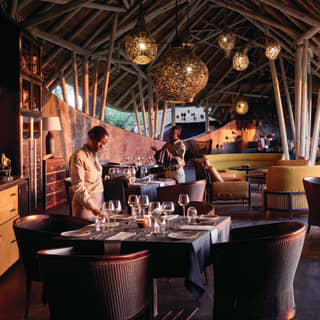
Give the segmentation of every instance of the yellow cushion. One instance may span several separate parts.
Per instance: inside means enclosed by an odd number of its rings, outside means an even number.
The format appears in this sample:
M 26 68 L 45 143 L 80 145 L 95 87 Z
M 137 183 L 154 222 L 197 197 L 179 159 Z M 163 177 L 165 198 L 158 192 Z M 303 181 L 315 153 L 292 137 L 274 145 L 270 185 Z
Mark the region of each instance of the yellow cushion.
M 310 160 L 278 160 L 277 166 L 306 166 L 311 164 Z

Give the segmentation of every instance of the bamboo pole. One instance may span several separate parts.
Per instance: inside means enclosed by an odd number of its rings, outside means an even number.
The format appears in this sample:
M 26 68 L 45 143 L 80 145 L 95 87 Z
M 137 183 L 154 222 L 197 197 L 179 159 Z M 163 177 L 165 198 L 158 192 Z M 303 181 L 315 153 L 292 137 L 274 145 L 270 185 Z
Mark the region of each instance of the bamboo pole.
M 302 63 L 301 65 L 302 59 L 302 47 L 300 46 L 296 48 L 295 59 L 295 134 L 296 132 L 295 141 L 295 150 L 296 158 L 297 160 L 300 154 L 300 146 L 301 126 L 301 112 L 302 90 L 302 68 L 301 70 Z
M 154 130 L 154 138 L 157 138 L 158 125 L 158 121 L 159 105 L 159 97 L 156 93 L 155 113 Z
M 149 123 L 150 137 L 153 137 L 154 135 L 154 105 L 153 96 L 152 79 L 151 74 L 149 74 L 148 77 L 148 107 L 149 119 Z
M 165 123 L 166 118 L 167 108 L 168 103 L 166 102 L 164 102 L 162 117 L 161 128 L 160 132 L 160 136 L 159 139 L 162 140 L 163 140 L 164 133 Z
M 74 92 L 75 106 L 77 110 L 80 110 L 79 91 L 78 80 L 78 71 L 77 62 L 77 58 L 75 53 L 73 53 L 73 70 L 74 88 Z
M 83 111 L 85 114 L 89 114 L 89 79 L 88 62 L 88 58 L 85 56 L 83 56 L 82 59 L 82 80 L 83 106 Z
M 311 165 L 315 165 L 317 152 L 319 140 L 320 126 L 320 88 L 318 91 L 318 96 L 317 105 L 314 122 L 313 135 L 312 139 L 311 154 L 310 158 L 311 160 Z
M 311 147 L 311 133 L 312 113 L 312 80 L 311 61 L 311 57 L 312 56 L 308 55 L 308 61 L 307 70 L 308 74 L 307 75 L 308 94 L 307 103 L 307 115 L 308 113 L 307 122 L 307 129 L 308 127 L 307 134 L 306 153 L 308 159 L 310 159 L 311 153 L 310 155 Z
M 144 126 L 144 131 L 146 136 L 149 136 L 148 131 L 147 120 L 145 108 L 145 105 L 143 93 L 142 82 L 141 76 L 142 75 L 138 74 L 138 82 L 139 88 L 140 100 L 142 111 Z
M 306 133 L 307 107 L 307 99 L 308 95 L 307 86 L 307 72 L 308 50 L 308 40 L 304 40 L 303 50 L 302 55 L 302 92 L 301 113 L 301 126 L 300 147 L 300 152 L 299 156 L 301 157 L 305 157 L 306 155 L 305 150 L 306 152 Z
M 60 74 L 61 84 L 63 96 L 64 101 L 66 104 L 70 104 L 68 103 L 68 99 L 66 85 L 64 74 L 62 69 L 60 72 Z
M 291 100 L 288 87 L 287 78 L 284 67 L 282 54 L 279 58 L 279 59 L 281 71 L 282 79 L 285 91 L 286 98 L 288 110 L 290 125 L 291 130 L 291 134 L 293 141 L 295 138 L 295 125 L 293 113 L 292 108 Z
M 109 81 L 110 76 L 111 64 L 112 55 L 114 44 L 117 27 L 118 21 L 118 14 L 117 12 L 114 16 L 113 24 L 112 27 L 112 31 L 110 37 L 109 49 L 106 61 L 105 77 L 104 80 L 100 102 L 100 115 L 99 117 L 102 122 L 104 120 L 105 112 L 106 101 L 107 97 Z
M 288 161 L 290 159 L 289 154 L 288 147 L 286 130 L 285 121 L 283 113 L 279 83 L 277 75 L 277 73 L 274 60 L 269 60 L 270 67 L 271 71 L 273 85 L 274 89 L 274 93 L 276 102 L 278 118 L 281 138 L 282 149 L 285 155 L 285 157 Z
M 99 63 L 98 59 L 95 59 L 94 63 L 93 72 L 93 82 L 92 86 L 91 105 L 91 116 L 95 118 L 96 116 L 96 100 L 97 96 L 98 80 L 98 67 Z
M 210 128 L 209 117 L 209 111 L 208 100 L 207 98 L 207 103 L 205 109 L 205 132 L 209 132 Z
M 171 106 L 171 122 L 172 126 L 175 126 L 176 124 L 176 115 L 175 104 L 172 103 Z
M 138 107 L 136 101 L 135 95 L 133 91 L 131 93 L 132 97 L 133 105 L 134 103 L 134 108 L 136 116 L 136 120 L 140 136 L 141 134 L 142 136 L 142 132 L 141 125 L 139 115 Z

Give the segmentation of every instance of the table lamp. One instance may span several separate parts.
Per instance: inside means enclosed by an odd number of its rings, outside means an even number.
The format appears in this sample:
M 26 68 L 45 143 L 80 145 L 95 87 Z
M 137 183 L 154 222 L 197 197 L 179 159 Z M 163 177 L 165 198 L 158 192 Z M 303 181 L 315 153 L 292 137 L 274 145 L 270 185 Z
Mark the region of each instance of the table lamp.
M 52 133 L 52 131 L 62 131 L 59 117 L 55 116 L 53 116 L 51 117 L 43 118 L 43 130 L 48 132 L 46 139 L 46 154 L 53 154 L 54 156 L 55 150 L 55 146 L 54 137 Z

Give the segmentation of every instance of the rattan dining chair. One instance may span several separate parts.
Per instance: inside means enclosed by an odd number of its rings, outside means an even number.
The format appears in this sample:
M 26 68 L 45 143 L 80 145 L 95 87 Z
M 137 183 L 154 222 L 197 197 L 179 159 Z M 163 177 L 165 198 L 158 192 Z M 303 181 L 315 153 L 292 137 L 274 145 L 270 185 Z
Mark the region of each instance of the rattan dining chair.
M 288 320 L 293 318 L 295 314 L 295 307 L 293 282 L 303 246 L 306 228 L 304 224 L 299 222 L 283 222 L 236 229 L 231 230 L 232 241 L 228 242 L 212 244 L 212 257 L 214 276 L 214 297 L 213 320 L 247 319 L 272 320 Z
M 55 248 L 61 246 L 66 246 L 62 241 L 53 240 L 64 231 L 78 229 L 92 222 L 79 218 L 62 215 L 31 215 L 22 217 L 15 220 L 13 226 L 20 253 L 24 268 L 26 279 L 26 301 L 24 318 L 27 319 L 29 310 L 30 296 L 32 281 L 41 281 L 36 255 L 37 251 L 43 249 Z
M 110 256 L 103 253 L 91 255 L 69 247 L 67 248 L 39 251 L 38 255 L 41 274 L 44 282 L 44 288 L 49 307 L 51 320 L 65 320 L 69 319 L 86 320 L 91 319 L 118 320 L 133 319 L 143 315 L 148 319 L 152 319 L 152 282 L 148 250 L 129 254 Z
M 320 191 L 320 177 L 307 177 L 303 179 L 304 187 L 306 194 L 307 199 L 309 208 L 308 224 L 308 228 L 307 232 L 309 233 L 310 231 L 311 225 L 318 226 L 320 226 L 320 205 L 318 197 L 319 197 Z

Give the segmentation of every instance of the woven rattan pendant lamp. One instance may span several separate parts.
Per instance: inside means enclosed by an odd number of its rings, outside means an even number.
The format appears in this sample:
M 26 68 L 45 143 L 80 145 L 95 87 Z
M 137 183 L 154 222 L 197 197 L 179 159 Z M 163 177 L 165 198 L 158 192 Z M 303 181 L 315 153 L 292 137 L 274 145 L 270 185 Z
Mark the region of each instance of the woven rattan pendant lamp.
M 140 65 L 144 65 L 149 63 L 154 60 L 157 55 L 157 45 L 155 40 L 151 34 L 147 30 L 145 24 L 144 13 L 142 4 L 142 0 L 140 0 L 140 9 L 138 21 L 133 31 L 126 36 L 125 43 L 125 51 L 129 59 L 133 62 Z
M 242 94 L 241 93 L 236 101 L 235 106 L 235 110 L 237 114 L 241 115 L 245 115 L 248 111 L 249 108 L 247 100 L 246 100 Z
M 172 46 L 168 51 L 166 55 L 162 58 L 157 67 L 154 74 L 154 88 L 162 100 L 174 103 L 179 103 L 192 102 L 196 94 L 206 86 L 208 79 L 208 69 L 204 62 L 192 52 L 192 47 L 188 44 L 182 45 L 182 41 L 178 38 L 178 4 L 176 0 L 176 38 Z

